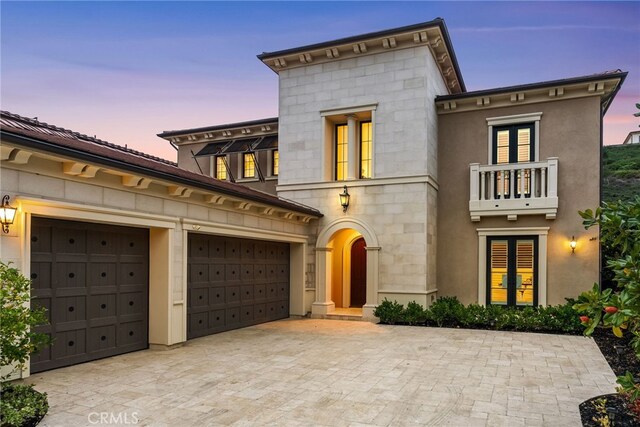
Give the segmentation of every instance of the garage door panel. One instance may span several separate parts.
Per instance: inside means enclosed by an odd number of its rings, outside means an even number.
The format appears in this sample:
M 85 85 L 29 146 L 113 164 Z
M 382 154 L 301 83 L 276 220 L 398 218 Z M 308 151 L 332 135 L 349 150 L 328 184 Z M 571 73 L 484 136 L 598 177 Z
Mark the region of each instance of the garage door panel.
M 243 264 L 241 267 L 241 280 L 244 282 L 250 282 L 254 280 L 254 266 L 250 264 Z
M 209 287 L 202 287 L 200 288 L 189 289 L 188 292 L 189 304 L 193 307 L 207 307 L 209 304 Z
M 214 306 L 220 305 L 224 305 L 226 301 L 226 289 L 223 285 L 209 288 L 209 305 Z
M 81 262 L 71 262 L 57 261 L 53 267 L 53 283 L 55 288 L 86 288 L 86 264 Z
M 57 227 L 53 228 L 52 239 L 52 251 L 57 254 L 78 254 L 83 256 L 87 254 L 86 239 L 86 230 L 80 229 L 75 227 L 70 228 L 64 227 Z
M 232 304 L 236 304 L 240 302 L 240 287 L 238 286 L 228 286 L 225 293 L 226 297 L 225 300 L 225 304 L 229 305 Z
M 46 262 L 32 262 L 31 267 L 31 273 L 30 277 L 33 289 L 48 289 L 51 282 L 51 275 L 52 263 L 48 261 Z
M 209 278 L 211 283 L 218 282 L 225 282 L 225 265 L 220 263 L 214 263 L 209 266 Z
M 231 264 L 225 266 L 225 276 L 226 282 L 235 282 L 240 280 L 240 265 L 238 264 Z
M 57 297 L 54 302 L 53 311 L 54 315 L 52 320 L 57 323 L 74 322 L 80 320 L 82 321 L 87 319 L 86 310 L 86 296 L 71 296 L 69 297 Z
M 239 240 L 235 239 L 231 239 L 227 238 L 225 241 L 225 259 L 238 259 L 240 255 L 240 244 Z
M 253 241 L 246 240 L 242 240 L 241 243 L 241 259 L 246 260 L 251 260 L 255 259 L 254 250 L 254 245 L 255 245 Z
M 289 268 L 288 264 L 279 264 L 277 267 L 277 276 L 278 280 L 283 280 L 288 278 L 289 276 Z
M 217 310 L 213 310 L 209 312 L 209 329 L 215 329 L 219 330 L 224 329 L 225 323 L 225 309 L 219 309 Z
M 288 316 L 288 272 L 286 278 L 279 278 L 279 269 L 288 271 L 288 244 L 227 237 L 189 234 L 188 283 L 188 338 L 205 335 L 282 318 Z M 204 246 L 203 240 L 209 243 L 209 259 L 194 254 L 203 255 L 199 251 L 200 245 Z M 208 277 L 197 273 L 204 270 L 202 264 L 208 264 Z M 202 314 L 204 306 L 210 308 L 206 321 Z M 207 329 L 203 330 L 200 321 L 207 322 Z M 201 290 L 208 285 L 208 294 Z M 281 309 L 280 303 L 286 307 Z
M 262 284 L 258 284 L 260 285 L 254 285 L 254 299 L 256 302 L 260 301 L 264 301 L 266 298 L 267 293 L 266 292 L 266 285 Z
M 266 320 L 266 304 L 262 303 L 264 304 L 255 304 L 254 307 L 254 318 L 258 323 L 262 322 Z
M 116 325 L 108 325 L 104 326 L 91 327 L 89 330 L 88 351 L 93 352 L 110 349 L 114 349 L 117 347 L 116 332 Z
M 51 245 L 52 241 L 52 227 L 48 225 L 44 225 L 40 226 L 35 224 L 33 224 L 31 228 L 31 250 L 34 255 L 39 253 L 48 254 L 50 253 L 52 249 Z
M 117 283 L 117 262 L 92 262 L 88 264 L 88 281 L 91 287 L 98 286 L 106 286 L 115 287 Z
M 52 357 L 55 361 L 73 356 L 83 355 L 87 351 L 86 346 L 86 328 L 77 329 L 58 332 L 54 335 L 52 349 Z
M 39 332 L 50 333 L 53 338 L 53 344 L 31 359 L 31 371 L 36 372 L 74 364 L 148 347 L 148 230 L 125 227 L 32 217 L 31 271 L 35 274 L 32 295 L 49 308 L 50 324 L 36 328 Z M 125 335 L 132 329 L 134 336 Z M 128 305 L 133 300 L 133 306 Z
M 243 304 L 246 304 L 253 301 L 254 297 L 254 285 L 246 285 L 241 287 L 241 300 Z
M 209 283 L 209 265 L 205 263 L 198 263 L 196 264 L 192 264 L 188 266 L 188 281 L 194 283 Z
M 240 313 L 240 307 L 230 307 L 225 310 L 225 322 L 226 326 L 232 329 L 239 326 L 241 320 Z
M 146 343 L 147 339 L 146 334 L 146 324 L 144 320 L 138 320 L 140 321 L 122 322 L 118 325 L 117 340 L 117 346 L 138 345 L 143 342 Z
M 198 335 L 203 332 L 207 331 L 209 328 L 209 321 L 208 323 L 209 313 L 206 311 L 202 312 L 189 314 L 188 319 L 189 330 Z
M 197 258 L 209 258 L 209 242 L 205 239 L 193 239 L 189 241 L 188 248 L 188 257 Z

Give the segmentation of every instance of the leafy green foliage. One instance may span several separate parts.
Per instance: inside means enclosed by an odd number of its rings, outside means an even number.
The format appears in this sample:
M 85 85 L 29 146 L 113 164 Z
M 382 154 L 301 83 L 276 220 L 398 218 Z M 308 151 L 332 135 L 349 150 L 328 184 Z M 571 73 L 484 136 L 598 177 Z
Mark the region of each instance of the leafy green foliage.
M 402 313 L 403 320 L 410 325 L 419 325 L 424 324 L 427 318 L 426 312 L 422 306 L 414 301 L 410 301 L 407 306 Z
M 580 212 L 586 229 L 596 225 L 600 226 L 601 242 L 609 276 L 617 286 L 615 293 L 610 289 L 601 290 L 595 283 L 592 290 L 581 294 L 573 308 L 588 313 L 590 318 L 583 322 L 586 327 L 584 333 L 589 336 L 597 326 L 602 325 L 611 328 L 613 334 L 619 338 L 623 337 L 626 331 L 632 335 L 631 346 L 637 356 L 640 360 L 640 196 L 636 196 L 633 200 L 626 202 L 603 203 L 603 206 L 593 211 Z M 629 374 L 617 378 L 618 382 L 633 406 L 640 407 L 640 387 L 633 375 Z
M 403 310 L 403 305 L 395 301 L 391 302 L 385 298 L 383 302 L 377 306 L 374 311 L 374 315 L 379 318 L 382 323 L 389 324 L 393 325 L 397 323 L 402 320 Z
M 25 425 L 35 425 L 37 421 L 43 418 L 49 408 L 46 393 L 40 393 L 34 390 L 31 385 L 20 385 L 2 384 L 0 390 L 0 424 L 3 427 L 19 427 Z
M 31 353 L 36 352 L 48 343 L 48 336 L 32 331 L 34 327 L 47 322 L 47 317 L 43 308 L 30 309 L 28 305 L 30 301 L 30 292 L 31 282 L 16 269 L 0 261 L 0 366 L 15 366 L 15 369 L 23 369 Z M 0 379 L 5 380 L 14 372 L 10 372 Z
M 603 196 L 603 200 L 607 202 L 614 202 L 619 200 L 626 201 L 631 201 L 637 195 L 640 184 L 640 144 L 627 145 L 609 146 L 604 147 L 602 160 L 603 164 L 603 183 L 602 188 Z
M 457 327 L 483 329 L 579 334 L 582 330 L 580 322 L 572 308 L 573 302 L 558 306 L 517 308 L 494 306 L 483 306 L 476 304 L 465 306 L 454 297 L 440 297 L 427 309 L 413 301 L 408 304 L 406 310 L 402 304 L 385 299 L 376 309 L 373 313 L 380 318 L 381 323 L 394 324 L 424 325 L 442 327 Z

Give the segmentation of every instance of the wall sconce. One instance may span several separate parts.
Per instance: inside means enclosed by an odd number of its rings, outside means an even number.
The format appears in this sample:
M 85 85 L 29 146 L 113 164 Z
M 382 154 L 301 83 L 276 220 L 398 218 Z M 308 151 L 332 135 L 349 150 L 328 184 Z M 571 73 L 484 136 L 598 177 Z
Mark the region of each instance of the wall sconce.
M 339 194 L 340 202 L 340 203 L 343 208 L 343 211 L 345 214 L 349 206 L 350 199 L 350 195 L 347 190 L 346 184 L 343 188 L 343 192 Z
M 575 249 L 577 245 L 577 242 L 574 236 L 572 236 L 570 243 L 569 243 L 571 248 L 572 254 L 575 253 Z
M 4 233 L 9 233 L 9 225 L 13 224 L 15 217 L 16 209 L 9 205 L 9 200 L 10 196 L 5 195 L 2 200 L 2 206 L 0 206 L 0 222 L 2 225 L 2 229 Z

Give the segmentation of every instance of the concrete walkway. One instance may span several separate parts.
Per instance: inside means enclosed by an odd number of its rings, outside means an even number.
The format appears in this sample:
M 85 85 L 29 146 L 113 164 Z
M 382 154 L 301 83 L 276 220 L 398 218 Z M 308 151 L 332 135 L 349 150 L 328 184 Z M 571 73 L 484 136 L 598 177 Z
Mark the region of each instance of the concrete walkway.
M 29 379 L 38 389 L 49 394 L 50 412 L 41 425 L 55 426 L 120 424 L 184 426 L 219 425 L 357 425 L 400 426 L 404 425 L 505 426 L 533 425 L 580 426 L 578 404 L 587 398 L 614 391 L 615 377 L 593 341 L 583 337 L 538 334 L 375 325 L 370 323 L 329 320 L 290 319 L 192 340 L 183 347 L 168 351 L 147 350 L 34 375 Z

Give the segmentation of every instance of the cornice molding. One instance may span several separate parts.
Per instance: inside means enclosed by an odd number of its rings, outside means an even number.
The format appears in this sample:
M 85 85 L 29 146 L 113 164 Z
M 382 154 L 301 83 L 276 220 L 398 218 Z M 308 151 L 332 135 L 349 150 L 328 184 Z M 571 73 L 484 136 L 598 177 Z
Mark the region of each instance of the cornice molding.
M 182 134 L 174 136 L 161 136 L 162 138 L 175 144 L 181 146 L 213 142 L 220 140 L 225 140 L 276 135 L 278 132 L 278 120 L 271 123 L 245 126 L 235 126 L 207 131 L 202 131 L 186 132 Z
M 280 56 L 277 51 L 273 56 L 259 55 L 260 60 L 275 72 L 290 69 L 377 54 L 390 51 L 420 47 L 428 47 L 443 78 L 450 94 L 457 94 L 463 92 L 454 61 L 455 56 L 445 42 L 446 37 L 439 25 L 432 24 L 427 26 L 409 31 L 401 29 L 396 33 L 387 33 L 382 36 L 377 36 L 350 41 L 338 40 L 334 43 L 330 42 L 320 45 L 309 46 L 308 49 L 302 48 L 291 51 L 283 51 Z
M 620 78 L 608 78 L 604 77 L 600 80 L 586 82 L 562 84 L 553 84 L 546 86 L 529 89 L 515 89 L 489 94 L 480 94 L 476 96 L 460 97 L 460 98 L 436 101 L 437 114 L 448 114 L 486 109 L 490 109 L 557 101 L 595 96 L 606 98 L 616 91 L 620 83 Z

